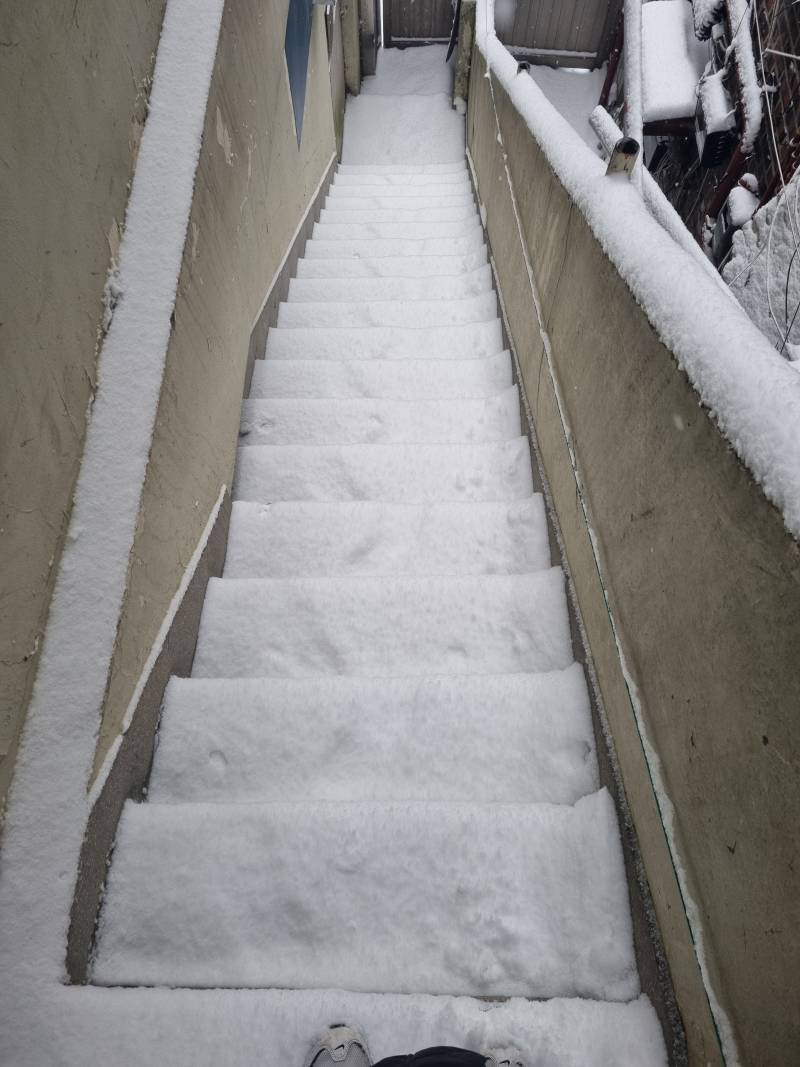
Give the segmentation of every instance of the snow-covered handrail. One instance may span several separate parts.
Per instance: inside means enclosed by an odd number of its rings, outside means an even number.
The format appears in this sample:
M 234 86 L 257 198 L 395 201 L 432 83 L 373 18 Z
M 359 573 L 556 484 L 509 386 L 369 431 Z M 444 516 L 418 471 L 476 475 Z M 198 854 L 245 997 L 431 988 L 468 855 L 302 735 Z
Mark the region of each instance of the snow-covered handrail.
M 516 62 L 494 32 L 494 0 L 477 0 L 476 43 L 488 67 L 507 94 L 562 185 L 583 214 L 594 235 L 644 311 L 661 340 L 673 354 L 728 441 L 762 487 L 766 496 L 779 508 L 789 531 L 800 540 L 800 375 L 775 350 L 746 314 L 729 299 L 699 263 L 674 241 L 650 214 L 633 184 L 606 180 L 604 164 L 587 146 L 527 74 L 518 74 Z

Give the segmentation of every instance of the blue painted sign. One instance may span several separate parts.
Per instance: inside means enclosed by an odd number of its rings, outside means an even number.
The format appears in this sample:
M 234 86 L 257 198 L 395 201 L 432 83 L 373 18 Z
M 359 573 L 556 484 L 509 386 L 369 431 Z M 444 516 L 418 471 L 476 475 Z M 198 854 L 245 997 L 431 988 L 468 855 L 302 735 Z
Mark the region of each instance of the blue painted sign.
M 290 0 L 288 14 L 285 39 L 285 51 L 298 145 L 301 139 L 312 22 L 312 0 Z

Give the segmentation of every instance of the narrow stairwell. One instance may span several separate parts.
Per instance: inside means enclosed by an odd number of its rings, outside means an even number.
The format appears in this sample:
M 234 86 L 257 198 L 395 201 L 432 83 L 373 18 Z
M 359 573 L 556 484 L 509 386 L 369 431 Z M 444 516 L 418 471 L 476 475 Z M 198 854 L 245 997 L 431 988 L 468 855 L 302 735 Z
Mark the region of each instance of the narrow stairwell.
M 573 658 L 563 572 L 552 564 L 544 504 L 537 494 L 478 214 L 463 157 L 463 122 L 440 92 L 395 95 L 396 82 L 378 77 L 369 91 L 349 104 L 344 157 L 244 403 L 225 575 L 208 586 L 192 677 L 169 682 L 147 802 L 126 804 L 113 856 L 92 979 L 98 985 L 340 989 L 397 996 L 415 993 L 500 998 L 588 998 L 596 1002 L 585 1047 L 604 1029 L 613 1049 L 617 1004 L 640 996 L 621 846 L 612 800 L 600 789 L 586 682 Z M 657 1039 L 642 1049 L 641 1064 L 664 1063 Z M 401 143 L 407 163 L 391 162 Z

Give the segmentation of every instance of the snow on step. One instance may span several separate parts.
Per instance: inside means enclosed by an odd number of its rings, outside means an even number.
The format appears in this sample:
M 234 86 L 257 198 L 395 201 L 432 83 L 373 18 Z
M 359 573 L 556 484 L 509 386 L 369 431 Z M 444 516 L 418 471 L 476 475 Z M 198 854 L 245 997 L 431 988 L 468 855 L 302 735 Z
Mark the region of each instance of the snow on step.
M 340 225 L 398 223 L 402 225 L 422 223 L 461 222 L 468 220 L 476 223 L 478 216 L 474 202 L 452 206 L 427 206 L 419 207 L 402 205 L 379 209 L 373 207 L 365 208 L 359 205 L 342 206 L 336 205 L 324 207 L 320 213 L 319 224 L 323 225 L 328 223 Z
M 440 256 L 445 253 L 449 255 L 464 255 L 485 250 L 483 231 L 479 226 L 471 226 L 468 233 L 448 238 L 443 241 L 441 237 L 409 237 L 406 232 L 400 237 L 359 239 L 351 234 L 345 239 L 329 239 L 317 234 L 307 242 L 304 251 L 304 258 L 375 258 L 409 256 L 418 257 L 427 255 Z
M 277 326 L 286 329 L 300 327 L 341 327 L 357 329 L 372 326 L 388 326 L 403 328 L 409 323 L 416 324 L 411 328 L 420 332 L 426 326 L 457 325 L 494 320 L 497 316 L 497 301 L 494 291 L 490 292 L 455 300 L 386 300 L 357 304 L 349 302 L 282 303 L 279 308 Z
M 533 491 L 531 462 L 527 438 L 521 437 L 501 444 L 465 445 L 352 445 L 330 446 L 252 446 L 239 449 L 234 488 L 235 499 L 263 502 L 298 500 L 336 501 L 365 500 L 416 503 L 458 501 L 508 501 L 528 497 Z
M 539 997 L 592 997 L 626 1001 L 639 993 L 620 844 L 612 802 L 605 790 L 580 799 L 574 806 L 529 805 L 317 803 L 243 804 L 125 804 L 110 874 L 93 980 L 101 984 L 207 986 L 335 987 L 363 991 Z
M 455 172 L 436 172 L 401 174 L 378 170 L 343 170 L 340 164 L 330 189 L 339 189 L 368 190 L 370 195 L 381 193 L 386 195 L 397 196 L 459 191 L 473 191 L 469 174 L 466 168 Z
M 360 316 L 367 318 L 371 312 L 357 308 L 348 313 L 350 305 L 333 305 L 333 316 L 349 324 L 338 326 L 291 325 L 271 329 L 268 334 L 265 352 L 267 361 L 292 359 L 357 361 L 434 358 L 440 361 L 448 359 L 463 361 L 488 358 L 503 351 L 502 323 L 496 316 L 496 310 L 483 321 L 468 324 L 436 325 L 427 327 L 354 325 L 352 321 Z M 322 314 L 317 310 L 328 305 L 299 303 L 295 305 L 301 312 L 311 307 L 313 318 Z M 478 311 L 488 310 L 490 304 Z M 493 292 L 489 300 L 495 300 Z
M 487 250 L 484 245 L 480 250 L 462 255 L 430 255 L 368 258 L 314 259 L 303 259 L 298 262 L 296 279 L 396 278 L 420 279 L 428 277 L 439 278 L 467 275 L 488 264 Z
M 212 579 L 208 584 L 192 671 L 194 677 L 311 677 L 321 675 L 360 674 L 377 676 L 535 672 L 565 669 L 573 661 L 562 570 L 553 568 L 531 574 L 454 577 L 363 577 L 292 579 Z
M 276 396 L 318 398 L 381 397 L 399 399 L 449 399 L 491 396 L 511 385 L 513 376 L 510 353 L 506 351 L 483 359 L 406 359 L 402 360 L 366 359 L 345 361 L 317 359 L 255 359 L 250 392 L 251 398 Z
M 460 158 L 453 161 L 406 164 L 386 163 L 380 161 L 363 163 L 340 163 L 337 169 L 336 179 L 349 175 L 362 175 L 396 178 L 401 185 L 410 176 L 461 176 L 467 176 L 468 172 L 462 151 Z M 452 111 L 448 108 L 448 112 L 452 118 Z
M 483 234 L 478 216 L 472 211 L 470 220 L 431 221 L 363 222 L 348 221 L 341 223 L 322 221 L 315 223 L 312 233 L 313 239 L 326 240 L 395 240 L 414 239 L 423 240 L 438 239 L 440 246 L 438 251 L 442 252 L 447 238 L 463 238 L 474 234 L 482 240 Z
M 148 790 L 149 803 L 315 801 L 542 802 L 570 804 L 599 787 L 587 690 L 580 666 L 575 666 L 554 673 L 412 679 L 335 678 L 315 679 L 171 679 L 166 693 L 159 740 Z
M 450 300 L 491 292 L 493 284 L 490 265 L 486 264 L 475 270 L 452 277 L 388 277 L 356 278 L 352 277 L 296 278 L 289 283 L 288 302 L 348 302 L 399 300 Z
M 243 405 L 239 443 L 244 446 L 261 445 L 321 444 L 464 443 L 500 442 L 518 436 L 522 433 L 518 389 L 512 387 L 494 398 L 448 401 L 440 400 L 415 402 L 372 399 L 338 400 L 304 400 L 292 399 L 246 400 Z
M 461 192 L 450 191 L 446 188 L 444 192 L 434 193 L 416 190 L 401 196 L 399 188 L 390 195 L 377 193 L 372 195 L 366 190 L 348 186 L 337 188 L 331 185 L 325 203 L 326 209 L 348 211 L 380 211 L 395 210 L 402 211 L 430 209 L 471 207 L 474 212 L 477 207 L 472 193 L 466 188 Z
M 248 578 L 391 575 L 464 575 L 524 573 L 547 569 L 551 565 L 548 533 L 542 497 L 537 495 L 508 503 L 458 503 L 418 505 L 356 501 L 339 503 L 282 502 L 269 505 L 235 500 L 232 511 L 224 574 L 225 578 Z

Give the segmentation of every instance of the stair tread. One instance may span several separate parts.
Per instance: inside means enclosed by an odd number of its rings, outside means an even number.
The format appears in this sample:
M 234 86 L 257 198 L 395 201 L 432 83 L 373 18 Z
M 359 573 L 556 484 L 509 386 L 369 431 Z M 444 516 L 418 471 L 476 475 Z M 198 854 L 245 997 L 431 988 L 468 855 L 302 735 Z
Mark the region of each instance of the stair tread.
M 285 314 L 279 324 L 268 332 L 265 353 L 266 360 L 290 359 L 370 360 L 417 359 L 425 358 L 466 360 L 490 357 L 502 352 L 504 347 L 501 323 L 495 311 L 484 320 L 470 323 L 456 322 L 430 324 L 424 328 L 384 323 L 369 325 L 370 318 L 381 318 L 380 314 L 373 315 L 369 309 L 376 305 L 335 305 L 327 313 L 334 321 L 324 325 L 307 322 L 321 317 L 320 309 L 329 306 L 324 304 L 301 304 L 296 307 L 312 310 L 305 316 L 307 324 L 287 323 Z M 478 313 L 489 312 L 489 304 Z M 354 321 L 360 316 L 362 325 Z
M 375 239 L 392 240 L 438 240 L 441 246 L 446 246 L 449 239 L 476 236 L 482 240 L 483 236 L 479 217 L 476 212 L 470 221 L 460 220 L 421 222 L 406 221 L 394 222 L 315 222 L 313 230 L 313 239 L 350 241 Z
M 584 996 L 623 1001 L 639 995 L 622 855 L 612 802 L 604 790 L 580 799 L 574 806 L 442 804 L 125 804 L 110 874 L 94 976 L 99 984 L 137 984 L 334 987 L 365 991 L 512 996 Z M 463 944 L 467 930 L 473 951 Z
M 418 209 L 430 206 L 434 207 L 471 205 L 475 210 L 475 199 L 470 186 L 466 182 L 460 186 L 443 186 L 440 191 L 437 187 L 397 186 L 389 190 L 379 187 L 362 186 L 339 186 L 334 183 L 329 188 L 325 203 L 326 207 L 335 207 L 348 210 L 373 208 L 379 210 L 390 210 L 394 208 L 403 208 Z
M 278 579 L 211 579 L 207 587 L 192 670 L 193 677 L 303 677 L 350 674 L 388 676 L 440 674 L 527 673 L 564 669 L 573 658 L 562 571 L 556 567 L 524 575 L 339 577 Z
M 330 279 L 347 278 L 382 278 L 387 277 L 416 279 L 422 277 L 460 277 L 488 264 L 488 256 L 485 246 L 479 250 L 460 255 L 443 255 L 384 257 L 371 258 L 367 257 L 302 259 L 298 263 L 296 279 L 326 278 Z
M 396 504 L 358 501 L 341 503 L 285 502 L 266 505 L 234 500 L 223 576 L 236 578 L 383 575 L 451 575 L 524 573 L 550 568 L 550 547 L 543 500 L 539 494 L 511 503 Z
M 290 281 L 288 302 L 350 302 L 400 300 L 434 300 L 457 299 L 492 292 L 493 287 L 491 269 L 488 263 L 474 270 L 449 277 L 399 277 L 395 276 L 373 277 L 330 277 L 318 279 L 299 277 Z
M 442 325 L 464 327 L 477 323 L 497 321 L 497 300 L 494 291 L 457 299 L 424 300 L 395 300 L 387 299 L 357 303 L 328 301 L 316 302 L 284 302 L 280 304 L 277 323 L 279 328 L 316 327 L 340 326 L 346 328 L 361 328 L 375 326 L 390 326 L 394 328 L 415 331 L 421 342 L 426 327 Z
M 245 400 L 242 409 L 239 444 L 245 447 L 256 445 L 318 444 L 467 443 L 499 442 L 517 437 L 522 433 L 518 387 L 513 386 L 491 398 L 477 399 L 412 401 L 383 399 L 311 400 L 278 398 Z
M 484 249 L 484 235 L 480 227 L 474 226 L 466 235 L 462 233 L 456 236 L 411 237 L 407 235 L 391 238 L 359 238 L 351 234 L 344 238 L 337 238 L 316 234 L 305 243 L 304 258 L 367 258 L 434 255 L 439 257 L 443 254 L 456 255 L 466 254 Z
M 404 180 L 408 175 L 468 175 L 466 163 L 463 156 L 457 160 L 406 164 L 388 163 L 383 161 L 351 163 L 340 163 L 337 169 L 336 178 L 341 176 L 354 174 L 361 175 L 395 176 Z
M 269 502 L 284 500 L 379 500 L 414 503 L 480 500 L 508 501 L 528 497 L 533 491 L 531 462 L 527 438 L 521 437 L 513 441 L 480 445 L 416 445 L 252 446 L 239 449 L 234 488 L 235 499 Z
M 543 674 L 392 679 L 338 677 L 319 679 L 173 679 L 167 688 L 159 740 L 148 790 L 148 803 L 207 802 L 269 802 L 285 800 L 571 803 L 599 787 L 587 690 L 580 666 L 575 665 L 563 671 Z
M 343 205 L 339 203 L 327 204 L 321 209 L 319 220 L 320 225 L 332 224 L 337 225 L 372 225 L 390 223 L 408 224 L 415 223 L 464 222 L 468 220 L 477 224 L 479 217 L 474 201 L 455 205 L 398 206 L 388 207 L 365 207 L 350 203 Z
M 251 397 L 289 396 L 326 398 L 363 396 L 403 399 L 424 399 L 492 396 L 512 384 L 512 367 L 510 354 L 506 351 L 480 359 L 358 359 L 354 360 L 310 359 L 255 359 L 250 392 Z

